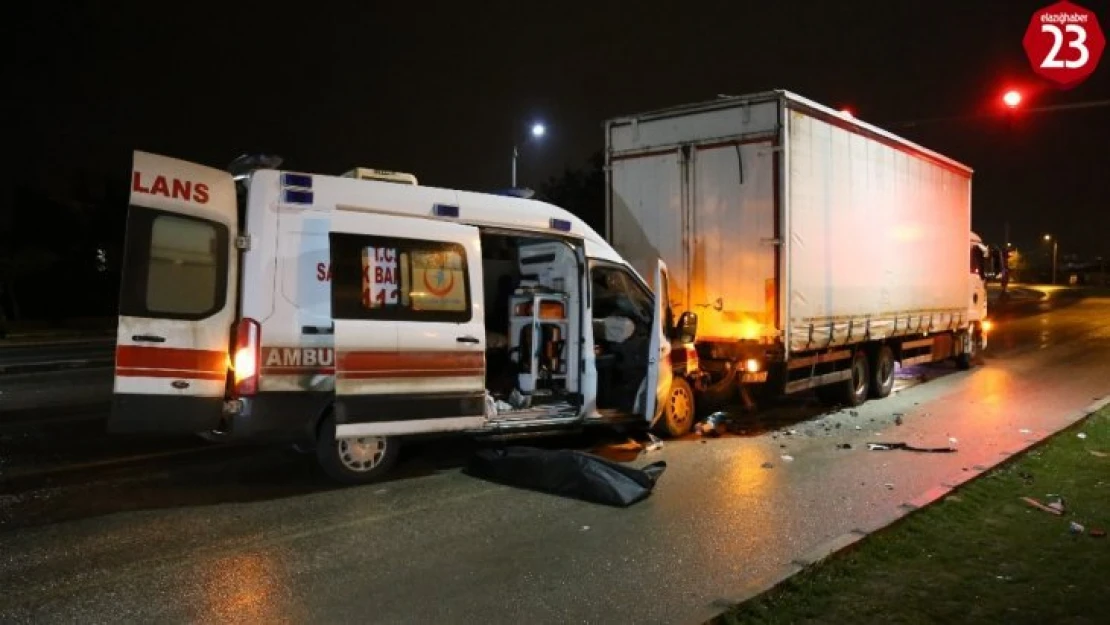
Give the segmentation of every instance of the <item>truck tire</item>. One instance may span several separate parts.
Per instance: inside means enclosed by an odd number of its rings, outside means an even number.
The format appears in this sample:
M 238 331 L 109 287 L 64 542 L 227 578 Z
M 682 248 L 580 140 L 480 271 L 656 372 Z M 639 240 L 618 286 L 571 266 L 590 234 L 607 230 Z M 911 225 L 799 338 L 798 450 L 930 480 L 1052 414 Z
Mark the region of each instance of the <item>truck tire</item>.
M 398 437 L 380 437 L 374 436 L 350 439 L 336 440 L 336 427 L 334 415 L 329 414 L 321 423 L 316 449 L 317 460 L 329 477 L 338 482 L 349 485 L 367 484 L 375 482 L 388 474 L 398 458 L 400 444 Z
M 876 351 L 874 360 L 871 364 L 872 376 L 870 387 L 870 396 L 874 398 L 885 398 L 891 393 L 894 383 L 895 362 L 892 349 L 887 345 L 880 345 Z
M 853 354 L 850 370 L 853 376 L 841 383 L 840 397 L 842 404 L 851 407 L 859 406 L 867 400 L 871 383 L 870 369 L 867 356 L 862 350 L 858 350 Z
M 962 370 L 969 370 L 972 366 L 975 355 L 976 339 L 974 335 L 966 336 L 961 336 L 961 340 L 967 340 L 968 346 L 968 350 L 963 352 L 956 356 L 955 361 L 957 369 Z
M 672 381 L 660 418 L 656 424 L 657 433 L 673 438 L 683 436 L 691 431 L 695 417 L 695 401 L 693 391 L 688 382 L 684 378 L 674 377 Z

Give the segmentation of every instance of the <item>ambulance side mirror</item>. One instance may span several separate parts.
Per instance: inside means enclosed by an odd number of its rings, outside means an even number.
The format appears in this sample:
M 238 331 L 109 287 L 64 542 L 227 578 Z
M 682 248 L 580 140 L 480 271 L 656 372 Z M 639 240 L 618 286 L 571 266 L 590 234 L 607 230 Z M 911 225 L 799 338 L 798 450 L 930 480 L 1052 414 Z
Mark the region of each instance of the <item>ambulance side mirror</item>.
M 692 343 L 696 337 L 698 321 L 697 313 L 687 311 L 682 313 L 679 318 L 676 328 L 676 337 L 682 343 Z

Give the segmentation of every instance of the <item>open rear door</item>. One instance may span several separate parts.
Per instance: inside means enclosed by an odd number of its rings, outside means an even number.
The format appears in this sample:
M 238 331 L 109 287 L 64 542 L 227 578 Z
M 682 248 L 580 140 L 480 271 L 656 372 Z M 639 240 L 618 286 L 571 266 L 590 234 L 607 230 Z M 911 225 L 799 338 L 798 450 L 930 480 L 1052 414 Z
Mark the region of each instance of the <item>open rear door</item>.
M 449 222 L 338 209 L 333 216 L 329 239 L 332 273 L 332 314 L 334 319 L 336 361 L 335 410 L 337 438 L 398 435 L 479 428 L 486 422 L 485 393 L 485 339 L 481 245 L 477 228 Z
M 107 429 L 114 432 L 199 432 L 216 428 L 221 418 L 229 365 L 228 354 L 231 326 L 235 318 L 238 258 L 235 249 L 237 206 L 233 177 L 226 172 L 162 156 L 135 151 L 124 250 L 116 350 L 113 407 Z
M 673 375 L 671 363 L 670 318 L 669 285 L 667 265 L 660 259 L 657 264 L 654 284 L 655 294 L 655 302 L 649 351 L 647 381 L 645 387 L 647 398 L 644 415 L 650 423 L 654 423 L 660 413 L 670 389 Z

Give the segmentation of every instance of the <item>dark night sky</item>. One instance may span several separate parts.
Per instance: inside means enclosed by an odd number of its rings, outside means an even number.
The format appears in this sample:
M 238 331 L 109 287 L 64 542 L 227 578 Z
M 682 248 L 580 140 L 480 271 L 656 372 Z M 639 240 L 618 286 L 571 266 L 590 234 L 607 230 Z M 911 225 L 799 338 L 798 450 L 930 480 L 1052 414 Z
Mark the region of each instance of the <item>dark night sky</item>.
M 550 3 L 496 2 L 289 3 L 163 3 L 147 2 L 42 3 L 8 18 L 5 106 L 14 135 L 6 141 L 15 174 L 33 187 L 63 189 L 76 172 L 129 171 L 129 151 L 135 147 L 222 167 L 244 150 L 283 154 L 288 168 L 337 173 L 358 165 L 411 171 L 427 184 L 473 189 L 508 186 L 513 133 L 524 135 L 531 118 L 546 120 L 550 133 L 541 146 L 523 149 L 520 183 L 531 186 L 568 166 L 577 166 L 603 145 L 602 121 L 610 116 L 733 94 L 783 87 L 831 106 L 850 106 L 861 118 L 879 124 L 992 110 L 1003 87 L 1018 83 L 1041 88 L 1032 98 L 1040 105 L 1110 99 L 1110 51 L 1090 80 L 1071 91 L 1058 91 L 1032 75 L 1020 42 L 1031 14 L 1048 0 L 709 2 Z M 989 238 L 1001 243 L 1004 218 L 1010 221 L 1013 241 L 1027 244 L 1046 231 L 1059 232 L 1061 252 L 1110 253 L 1110 106 L 1082 111 L 1040 114 L 1008 123 L 998 119 L 936 123 L 893 130 L 975 167 L 974 226 Z M 1110 4 L 1103 0 L 1083 1 L 1110 30 Z

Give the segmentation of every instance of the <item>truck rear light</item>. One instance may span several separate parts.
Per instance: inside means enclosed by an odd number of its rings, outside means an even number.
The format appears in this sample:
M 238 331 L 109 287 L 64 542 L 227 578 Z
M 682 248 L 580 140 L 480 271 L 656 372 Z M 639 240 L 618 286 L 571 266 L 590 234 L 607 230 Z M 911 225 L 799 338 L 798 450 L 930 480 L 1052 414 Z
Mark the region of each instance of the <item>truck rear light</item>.
M 754 358 L 748 358 L 745 363 L 745 370 L 750 373 L 754 373 L 759 372 L 761 368 L 761 364 L 759 360 Z
M 988 319 L 984 319 L 981 324 L 982 332 L 985 334 L 989 333 L 993 328 L 993 322 Z
M 260 336 L 260 326 L 258 322 L 249 318 L 244 318 L 239 323 L 236 329 L 236 344 L 233 356 L 234 388 L 234 394 L 239 397 L 256 395 L 258 389 L 258 370 L 260 358 L 261 343 Z

